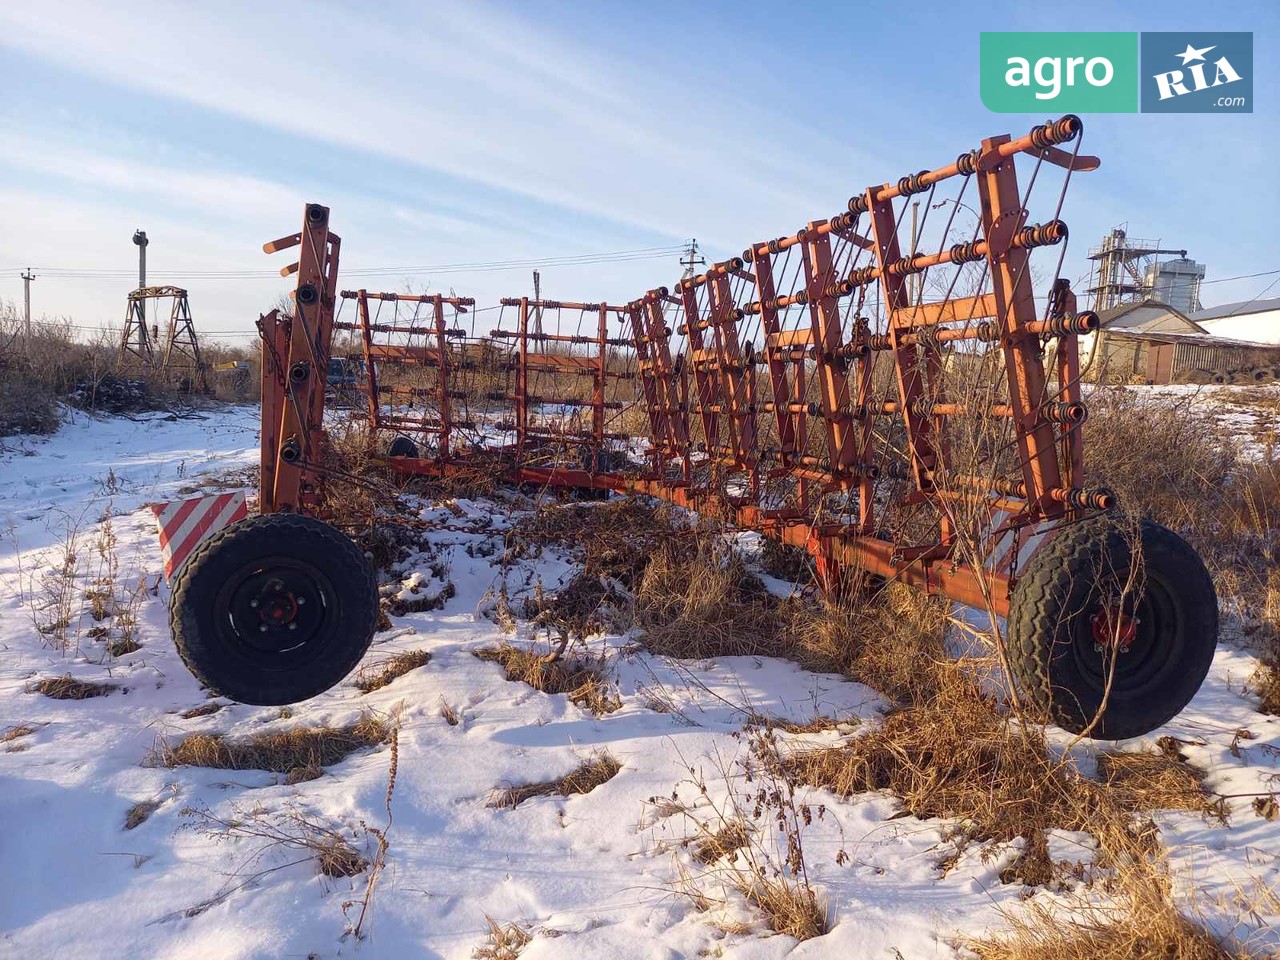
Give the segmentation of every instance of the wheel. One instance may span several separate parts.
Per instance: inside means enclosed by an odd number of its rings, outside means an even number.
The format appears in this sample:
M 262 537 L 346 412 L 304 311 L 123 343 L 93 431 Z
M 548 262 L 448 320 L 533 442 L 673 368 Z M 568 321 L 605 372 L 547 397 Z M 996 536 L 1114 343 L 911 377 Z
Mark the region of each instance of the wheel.
M 372 641 L 379 605 L 373 566 L 352 540 L 324 522 L 296 514 L 274 514 L 250 518 L 219 531 L 196 548 L 175 576 L 170 606 L 170 622 L 177 650 L 190 671 L 211 690 L 238 701 L 258 705 L 282 705 L 311 698 L 337 684 L 355 667 Z
M 398 435 L 391 442 L 388 448 L 388 457 L 418 458 L 419 453 L 418 447 L 409 437 L 402 435 Z
M 1134 531 L 1120 527 L 1112 518 L 1100 517 L 1068 527 L 1035 554 L 1012 592 L 1007 627 L 1010 665 L 1024 705 L 1075 734 L 1087 730 L 1102 710 L 1089 735 L 1098 739 L 1122 739 L 1146 734 L 1176 716 L 1197 692 L 1210 667 L 1217 641 L 1218 609 L 1215 587 L 1199 556 L 1180 536 L 1154 522 L 1142 520 L 1136 532 L 1141 544 L 1141 564 L 1128 591 Z

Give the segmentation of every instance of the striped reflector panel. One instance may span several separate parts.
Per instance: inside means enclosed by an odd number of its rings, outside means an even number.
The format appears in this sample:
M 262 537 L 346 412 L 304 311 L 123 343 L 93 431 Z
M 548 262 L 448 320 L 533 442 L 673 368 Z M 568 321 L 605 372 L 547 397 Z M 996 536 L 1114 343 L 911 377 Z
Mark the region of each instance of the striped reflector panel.
M 148 505 L 157 519 L 164 562 L 165 577 L 169 580 L 200 542 L 224 527 L 247 517 L 246 497 L 243 491 L 235 492 Z
M 995 510 L 983 540 L 981 550 L 986 568 L 996 573 L 1010 575 L 1016 558 L 1020 570 L 1040 548 L 1057 536 L 1063 526 L 1060 520 L 1040 522 L 1013 528 L 1007 526 L 1014 516 L 1010 511 Z

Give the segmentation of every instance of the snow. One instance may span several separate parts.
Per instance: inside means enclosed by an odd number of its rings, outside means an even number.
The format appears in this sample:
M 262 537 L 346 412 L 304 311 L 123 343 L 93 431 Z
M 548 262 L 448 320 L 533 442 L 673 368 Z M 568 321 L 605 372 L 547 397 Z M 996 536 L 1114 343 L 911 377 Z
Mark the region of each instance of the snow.
M 365 664 L 405 650 L 427 649 L 430 663 L 365 696 L 349 682 L 290 710 L 230 704 L 210 715 L 184 720 L 179 713 L 209 702 L 172 649 L 163 585 L 140 596 L 137 652 L 111 660 L 80 621 L 79 650 L 64 656 L 42 643 L 25 602 L 69 529 L 80 530 L 81 575 L 93 575 L 102 515 L 111 513 L 123 581 L 158 585 L 162 563 L 148 504 L 253 468 L 257 458 L 256 409 L 229 408 L 200 419 L 93 420 L 77 414 L 51 439 L 9 441 L 0 456 L 0 730 L 26 723 L 36 732 L 0 746 L 0 956 L 96 958 L 470 957 L 487 932 L 486 916 L 526 927 L 534 936 L 521 957 L 894 957 L 953 957 L 953 938 L 999 926 L 1026 894 L 998 879 L 1016 844 L 987 859 L 972 848 L 944 876 L 938 867 L 948 823 L 895 818 L 897 803 L 883 794 L 846 801 L 820 790 L 802 789 L 800 800 L 826 808 L 803 833 L 808 872 L 835 923 L 830 934 L 802 943 L 770 932 L 738 903 L 750 927 L 729 933 L 675 892 L 681 870 L 698 871 L 682 841 L 698 833 L 692 818 L 656 801 L 675 796 L 706 821 L 739 789 L 744 721 L 750 712 L 804 721 L 821 714 L 848 717 L 854 728 L 785 737 L 802 743 L 833 743 L 878 720 L 885 703 L 867 687 L 776 659 L 744 657 L 684 663 L 650 656 L 625 635 L 592 638 L 593 651 L 608 651 L 622 700 L 619 711 L 598 717 L 567 701 L 506 680 L 500 667 L 471 653 L 506 636 L 480 612 L 503 577 L 497 562 L 509 508 L 496 500 L 425 504 L 422 516 L 441 525 L 389 587 L 407 602 L 435 596 L 446 578 L 457 590 L 440 609 L 400 616 L 376 638 Z M 316 780 L 289 785 L 273 773 L 150 766 L 144 761 L 158 739 L 199 732 L 231 735 L 353 721 L 365 709 L 402 713 L 387 860 L 361 940 L 345 935 L 367 878 L 332 879 L 276 850 L 251 861 L 259 845 L 198 830 L 192 809 L 231 819 L 253 810 L 301 813 L 346 831 L 366 853 L 372 849 L 367 828 L 385 829 L 390 748 L 355 753 Z M 1183 715 L 1146 739 L 1174 735 L 1221 793 L 1241 795 L 1274 790 L 1280 755 L 1280 720 L 1258 714 L 1244 686 L 1256 663 L 1239 642 L 1223 643 L 1204 689 Z M 1240 887 L 1280 880 L 1280 824 L 1254 816 L 1249 796 L 1238 796 L 1227 827 L 1184 813 L 1157 816 L 1183 892 L 1194 889 L 1230 903 Z M 622 765 L 621 773 L 585 796 L 534 798 L 511 810 L 486 805 L 494 788 L 562 776 L 595 751 L 607 749 Z M 569 557 L 550 549 L 539 558 L 518 560 L 506 579 L 516 593 L 563 583 L 575 570 Z M 57 701 L 24 690 L 33 678 L 64 674 L 122 685 L 109 697 Z M 1063 833 L 1052 838 L 1055 853 L 1087 859 L 1087 838 Z M 159 801 L 156 813 L 132 831 L 122 829 L 127 810 L 138 801 Z M 441 716 L 444 703 L 462 716 L 456 726 Z

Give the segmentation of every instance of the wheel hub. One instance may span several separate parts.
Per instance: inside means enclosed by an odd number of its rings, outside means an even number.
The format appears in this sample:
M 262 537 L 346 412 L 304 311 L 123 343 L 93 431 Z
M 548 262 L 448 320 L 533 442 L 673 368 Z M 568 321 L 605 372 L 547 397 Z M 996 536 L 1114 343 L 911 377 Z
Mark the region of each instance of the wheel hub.
M 296 620 L 300 605 L 305 602 L 305 598 L 296 595 L 287 588 L 283 581 L 273 578 L 264 585 L 261 595 L 250 603 L 251 608 L 256 609 L 260 622 L 260 629 L 268 629 L 272 627 L 284 627 L 296 629 Z
M 326 619 L 328 583 L 309 563 L 289 560 L 249 566 L 225 588 L 230 627 L 247 651 L 270 658 L 296 654 L 309 645 Z
M 1096 651 L 1100 652 L 1111 649 L 1121 653 L 1127 653 L 1135 640 L 1140 622 L 1139 618 L 1127 613 L 1120 607 L 1101 606 L 1090 620 L 1090 627 Z

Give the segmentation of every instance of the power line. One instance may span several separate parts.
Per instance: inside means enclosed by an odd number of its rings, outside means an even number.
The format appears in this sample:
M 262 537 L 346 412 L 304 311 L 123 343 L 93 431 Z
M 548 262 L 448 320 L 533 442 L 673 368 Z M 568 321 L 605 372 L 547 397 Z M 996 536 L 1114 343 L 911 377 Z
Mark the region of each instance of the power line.
M 343 275 L 349 277 L 370 277 L 428 273 L 432 274 L 521 270 L 535 267 L 574 266 L 610 262 L 623 262 L 666 258 L 685 249 L 679 245 L 551 257 L 439 264 L 395 266 L 379 266 L 344 270 Z M 270 270 L 224 270 L 207 270 L 162 271 L 154 275 L 169 278 L 237 280 L 279 279 L 278 272 Z M 42 274 L 53 279 L 124 279 L 132 276 L 132 271 L 112 268 L 86 268 L 41 266 Z M 0 276 L 12 276 L 18 268 L 0 268 Z

